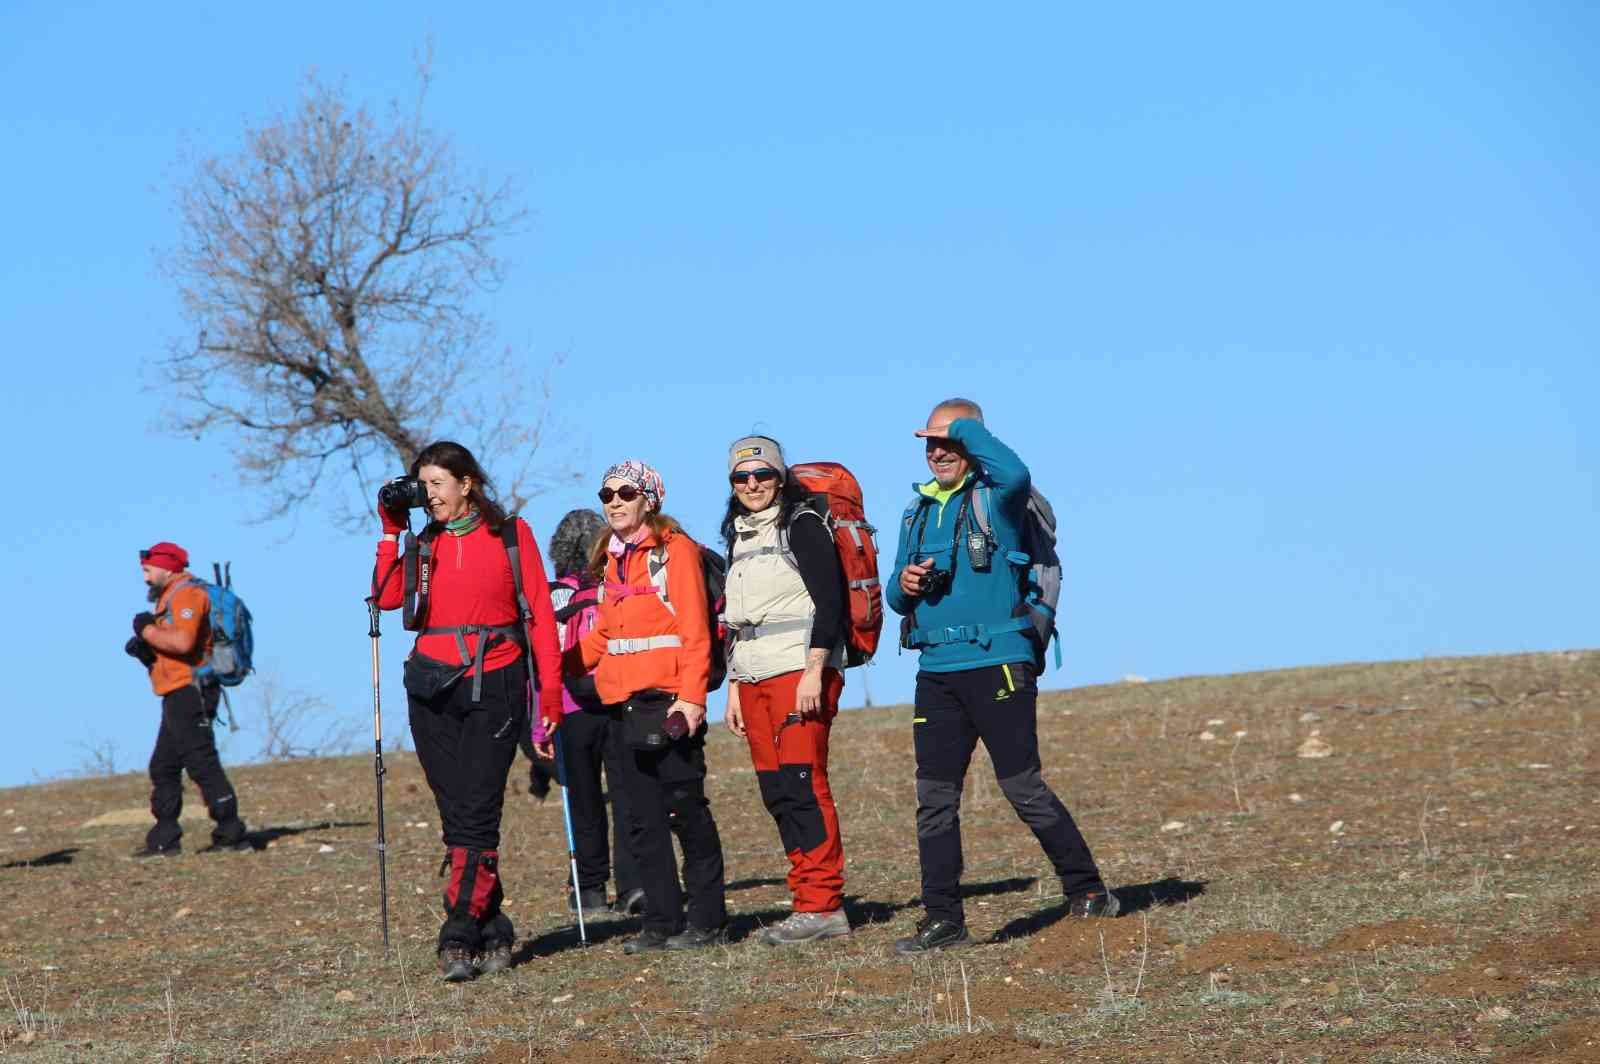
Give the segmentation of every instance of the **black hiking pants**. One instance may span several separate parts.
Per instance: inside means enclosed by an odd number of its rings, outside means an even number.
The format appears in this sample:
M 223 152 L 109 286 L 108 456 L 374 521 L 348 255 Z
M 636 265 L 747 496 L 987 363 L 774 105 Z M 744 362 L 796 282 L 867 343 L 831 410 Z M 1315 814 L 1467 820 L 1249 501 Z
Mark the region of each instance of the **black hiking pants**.
M 624 792 L 631 850 L 646 897 L 643 927 L 669 936 L 685 930 L 685 894 L 687 894 L 687 923 L 702 930 L 718 929 L 726 923 L 724 860 L 719 833 L 703 788 L 706 774 L 704 728 L 693 737 L 671 742 L 664 750 L 638 751 L 623 744 L 620 707 L 611 709 L 607 737 L 621 770 L 611 779 L 612 790 Z M 684 853 L 681 885 L 673 844 L 675 835 Z
M 1088 846 L 1069 813 L 1042 777 L 1036 723 L 1037 685 L 1032 664 L 1014 663 L 954 672 L 918 672 L 915 693 L 914 738 L 916 765 L 918 851 L 921 868 L 923 903 L 928 917 L 965 923 L 959 885 L 963 864 L 959 809 L 967 769 L 979 739 L 990 755 L 1001 791 L 1041 845 L 1068 894 L 1101 885 L 1101 878 Z
M 565 714 L 560 727 L 558 753 L 563 759 L 567 783 L 566 794 L 571 817 L 580 888 L 604 888 L 614 872 L 618 897 L 642 885 L 628 840 L 628 791 L 618 784 L 623 771 L 621 745 L 608 741 L 612 731 L 618 728 L 607 713 L 583 710 Z M 611 825 L 608 833 L 606 786 L 610 785 Z
M 212 840 L 215 845 L 229 845 L 243 841 L 247 828 L 238 815 L 236 794 L 220 762 L 212 727 L 221 693 L 220 686 L 191 684 L 161 696 L 162 718 L 148 770 L 152 781 L 151 810 L 156 822 L 147 834 L 146 845 L 153 849 L 165 849 L 178 843 L 183 832 L 179 822 L 183 800 L 182 772 L 186 771 L 200 790 L 214 824 Z
M 522 661 L 483 674 L 480 702 L 472 703 L 472 676 L 463 677 L 442 694 L 426 702 L 408 694 L 409 722 L 418 758 L 436 802 L 447 852 L 442 874 L 448 875 L 444 896 L 446 919 L 440 931 L 439 946 L 458 945 L 474 952 L 491 941 L 509 944 L 515 933 L 499 908 L 503 892 L 498 876 L 498 849 L 506 783 L 517 750 L 519 734 L 527 728 L 527 670 Z

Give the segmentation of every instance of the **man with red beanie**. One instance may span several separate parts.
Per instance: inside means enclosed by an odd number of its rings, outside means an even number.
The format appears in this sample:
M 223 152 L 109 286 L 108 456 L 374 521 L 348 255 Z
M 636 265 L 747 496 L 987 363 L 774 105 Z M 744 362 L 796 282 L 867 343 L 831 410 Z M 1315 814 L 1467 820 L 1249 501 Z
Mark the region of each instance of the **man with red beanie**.
M 148 770 L 152 781 L 151 811 L 156 822 L 147 835 L 144 847 L 134 853 L 137 858 L 175 856 L 181 851 L 182 772 L 186 771 L 199 788 L 214 823 L 211 850 L 249 850 L 245 823 L 238 817 L 236 794 L 221 765 L 212 730 L 221 690 L 216 684 L 200 685 L 194 672 L 210 654 L 209 598 L 203 587 L 187 572 L 188 554 L 182 547 L 164 540 L 140 552 L 141 569 L 155 612 L 141 612 L 133 618 L 134 637 L 126 651 L 148 665 L 153 692 L 162 699 L 161 722 Z

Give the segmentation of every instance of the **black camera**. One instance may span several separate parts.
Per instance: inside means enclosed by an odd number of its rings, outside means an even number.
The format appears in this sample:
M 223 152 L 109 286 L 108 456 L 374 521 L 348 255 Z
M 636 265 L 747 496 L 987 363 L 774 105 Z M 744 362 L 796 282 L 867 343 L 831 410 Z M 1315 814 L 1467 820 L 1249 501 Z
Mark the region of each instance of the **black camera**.
M 950 589 L 953 579 L 953 571 L 948 569 L 940 569 L 935 566 L 926 571 L 922 576 L 920 584 L 921 595 L 925 597 L 945 593 Z
M 385 509 L 391 511 L 400 511 L 415 508 L 426 508 L 428 504 L 427 490 L 419 479 L 409 476 L 402 476 L 394 479 L 381 486 L 378 493 L 379 504 Z

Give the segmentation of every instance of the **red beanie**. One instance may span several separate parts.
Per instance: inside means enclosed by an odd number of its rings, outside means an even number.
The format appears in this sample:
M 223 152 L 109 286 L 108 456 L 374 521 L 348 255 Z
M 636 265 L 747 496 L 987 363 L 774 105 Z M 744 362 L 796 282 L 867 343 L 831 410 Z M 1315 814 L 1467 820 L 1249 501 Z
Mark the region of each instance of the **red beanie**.
M 141 563 L 158 567 L 173 572 L 180 572 L 187 568 L 189 559 L 188 554 L 180 545 L 166 541 L 162 541 L 139 553 Z

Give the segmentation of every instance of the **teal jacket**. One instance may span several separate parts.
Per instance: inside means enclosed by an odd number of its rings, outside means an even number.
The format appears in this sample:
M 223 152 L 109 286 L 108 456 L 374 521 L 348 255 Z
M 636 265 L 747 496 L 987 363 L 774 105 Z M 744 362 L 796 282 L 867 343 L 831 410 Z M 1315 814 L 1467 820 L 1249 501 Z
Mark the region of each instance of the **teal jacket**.
M 887 602 L 895 612 L 912 618 L 908 644 L 921 652 L 920 669 L 931 672 L 949 672 L 1036 660 L 1036 645 L 1028 618 L 1013 616 L 1021 600 L 1025 555 L 1021 552 L 1022 532 L 1031 490 L 1030 472 L 1020 457 L 976 419 L 960 418 L 949 423 L 949 437 L 964 446 L 975 466 L 966 483 L 943 500 L 936 481 L 914 485 L 915 495 L 902 517 L 895 563 L 888 584 Z M 948 592 L 917 598 L 906 595 L 899 586 L 899 573 L 911 562 L 933 557 L 941 569 L 950 568 L 953 547 L 955 558 L 953 580 Z M 987 490 L 993 537 L 989 570 L 973 570 L 967 548 L 967 534 L 978 527 L 968 498 L 974 490 Z

